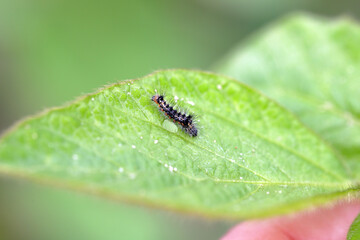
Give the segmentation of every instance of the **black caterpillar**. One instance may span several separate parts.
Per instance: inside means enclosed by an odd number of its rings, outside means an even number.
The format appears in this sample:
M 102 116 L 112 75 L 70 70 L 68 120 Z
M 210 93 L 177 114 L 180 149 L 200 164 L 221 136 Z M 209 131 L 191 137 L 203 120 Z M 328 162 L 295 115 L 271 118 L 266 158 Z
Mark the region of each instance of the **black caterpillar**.
M 197 136 L 198 132 L 197 128 L 194 124 L 192 115 L 189 115 L 183 114 L 175 109 L 167 103 L 162 95 L 154 95 L 151 100 L 155 102 L 159 107 L 159 110 L 165 113 L 165 115 L 169 117 L 169 119 L 172 119 L 174 123 L 178 123 L 186 133 L 193 137 Z

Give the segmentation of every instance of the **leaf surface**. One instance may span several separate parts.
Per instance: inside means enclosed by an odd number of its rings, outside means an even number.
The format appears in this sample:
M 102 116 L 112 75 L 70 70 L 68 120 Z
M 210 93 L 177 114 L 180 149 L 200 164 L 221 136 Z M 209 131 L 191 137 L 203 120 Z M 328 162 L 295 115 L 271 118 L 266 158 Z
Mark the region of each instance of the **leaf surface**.
M 84 97 L 66 106 L 52 110 L 24 121 L 2 138 L 0 144 L 0 172 L 5 175 L 20 176 L 33 180 L 140 203 L 210 216 L 237 218 L 250 218 L 287 212 L 340 197 L 354 190 L 349 175 L 341 162 L 326 144 L 304 126 L 290 113 L 271 100 L 237 81 L 210 73 L 181 70 L 171 70 L 158 72 L 140 79 L 121 82 Z M 177 105 L 197 115 L 198 137 L 190 137 L 160 113 L 151 99 L 156 90 L 166 92 L 165 100 L 177 99 Z

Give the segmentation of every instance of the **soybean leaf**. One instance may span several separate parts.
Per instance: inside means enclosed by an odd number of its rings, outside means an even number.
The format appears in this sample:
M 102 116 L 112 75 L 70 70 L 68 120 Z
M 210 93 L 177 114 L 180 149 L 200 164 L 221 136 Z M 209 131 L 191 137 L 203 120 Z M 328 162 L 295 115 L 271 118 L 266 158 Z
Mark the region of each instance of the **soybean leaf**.
M 350 227 L 349 231 L 347 235 L 347 240 L 355 240 L 360 239 L 360 215 L 358 215 Z
M 25 177 L 32 180 L 94 193 L 104 196 L 165 208 L 217 217 L 248 218 L 278 214 L 325 202 L 347 195 L 357 189 L 343 165 L 328 146 L 304 126 L 290 113 L 273 101 L 235 80 L 209 73 L 180 70 L 158 72 L 140 79 L 121 82 L 105 88 L 96 93 L 84 97 L 64 107 L 53 109 L 22 122 L 0 140 L 0 172 L 5 175 Z M 165 99 L 173 98 L 178 105 L 197 115 L 198 137 L 190 137 L 162 115 L 150 98 L 161 90 L 167 94 Z
M 274 99 L 293 112 L 307 125 L 332 144 L 345 160 L 355 179 L 360 179 L 360 103 L 359 99 L 360 91 L 360 44 L 360 29 L 358 25 L 347 19 L 341 19 L 334 21 L 330 21 L 304 15 L 296 15 L 282 21 L 253 38 L 244 46 L 240 46 L 236 49 L 217 66 L 218 71 L 227 74 L 260 90 L 270 97 Z

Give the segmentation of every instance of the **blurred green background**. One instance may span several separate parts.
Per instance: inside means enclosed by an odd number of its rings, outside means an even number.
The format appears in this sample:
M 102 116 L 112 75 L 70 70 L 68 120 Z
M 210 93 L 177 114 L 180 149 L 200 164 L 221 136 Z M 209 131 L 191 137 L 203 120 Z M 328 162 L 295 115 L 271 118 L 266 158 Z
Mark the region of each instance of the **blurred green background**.
M 360 15 L 359 1 L 313 0 L 264 0 L 260 1 L 242 0 L 142 0 L 126 1 L 14 0 L 0 0 L 0 133 L 24 116 L 38 112 L 48 107 L 59 105 L 85 93 L 91 92 L 104 85 L 125 79 L 140 77 L 155 70 L 169 68 L 187 68 L 208 70 L 237 44 L 243 39 L 272 21 L 293 11 L 304 11 L 331 17 L 342 15 L 349 15 L 356 18 Z M 0 177 L 0 239 L 217 239 L 232 226 L 235 222 L 216 221 L 112 202 L 83 194 L 41 186 Z

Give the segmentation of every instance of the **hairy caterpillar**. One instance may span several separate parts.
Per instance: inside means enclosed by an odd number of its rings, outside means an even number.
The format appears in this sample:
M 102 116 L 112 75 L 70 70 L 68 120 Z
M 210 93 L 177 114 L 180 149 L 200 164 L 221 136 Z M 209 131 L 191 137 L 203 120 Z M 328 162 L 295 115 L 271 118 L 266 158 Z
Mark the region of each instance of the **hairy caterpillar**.
M 155 102 L 159 107 L 159 110 L 163 112 L 168 118 L 173 120 L 173 122 L 179 124 L 186 133 L 193 137 L 197 136 L 198 132 L 193 120 L 193 116 L 191 115 L 187 115 L 175 109 L 167 103 L 162 95 L 154 95 L 151 100 Z

